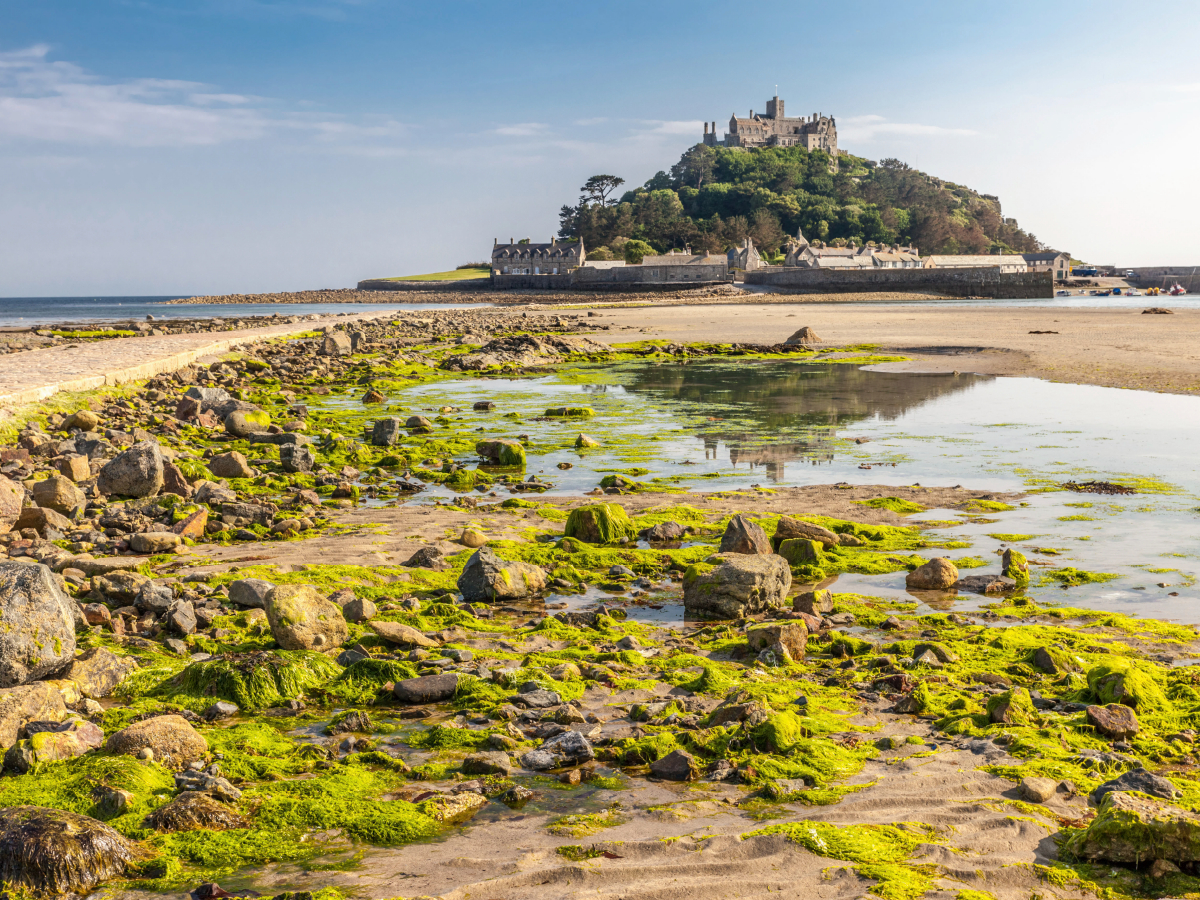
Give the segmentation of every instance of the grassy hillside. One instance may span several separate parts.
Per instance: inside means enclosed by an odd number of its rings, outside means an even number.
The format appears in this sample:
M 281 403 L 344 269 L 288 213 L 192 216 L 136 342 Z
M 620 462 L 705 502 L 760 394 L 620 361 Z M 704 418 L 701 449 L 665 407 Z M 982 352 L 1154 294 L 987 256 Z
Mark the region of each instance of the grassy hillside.
M 444 272 L 377 279 L 381 281 L 454 281 L 490 277 L 490 267 L 468 267 Z
M 715 148 L 698 145 L 685 152 L 678 163 L 613 202 L 595 202 L 595 196 L 581 198 L 579 205 L 562 207 L 560 236 L 584 239 L 590 258 L 610 248 L 617 256 L 627 239 L 641 239 L 660 251 L 689 245 L 696 251 L 720 252 L 750 236 L 762 251 L 779 252 L 800 227 L 808 239 L 840 247 L 849 241 L 916 244 L 922 253 L 1032 252 L 1044 248 L 1036 238 L 1002 216 L 999 198 L 928 175 L 892 158 L 876 162 L 842 153 L 833 172 L 828 154 L 796 147 L 751 149 Z

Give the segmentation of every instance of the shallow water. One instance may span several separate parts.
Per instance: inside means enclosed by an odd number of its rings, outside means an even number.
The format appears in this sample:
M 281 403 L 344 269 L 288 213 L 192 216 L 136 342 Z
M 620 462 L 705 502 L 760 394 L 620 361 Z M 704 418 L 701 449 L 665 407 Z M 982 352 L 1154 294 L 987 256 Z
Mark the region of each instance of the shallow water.
M 1035 561 L 1035 570 L 1066 566 L 1121 575 L 1111 582 L 1063 589 L 1054 584 L 1035 585 L 1030 592 L 1040 600 L 1200 623 L 1200 592 L 1193 586 L 1200 572 L 1198 500 L 1200 476 L 1193 449 L 1200 434 L 1200 398 L 988 376 L 873 372 L 857 366 L 727 360 L 661 364 L 641 363 L 569 370 L 534 378 L 449 381 L 417 387 L 396 397 L 403 405 L 426 409 L 443 404 L 465 408 L 483 397 L 498 403 L 494 412 L 461 414 L 496 429 L 512 411 L 511 435 L 528 434 L 531 450 L 527 472 L 555 484 L 549 494 L 577 494 L 593 489 L 608 470 L 646 469 L 636 480 L 669 479 L 672 486 L 703 491 L 830 483 L 953 486 L 999 491 L 1043 490 L 1069 480 L 1127 480 L 1151 492 L 1111 496 L 1065 492 L 1033 493 L 1015 510 L 968 515 L 955 511 L 934 511 L 914 517 L 957 522 L 933 533 L 972 541 L 971 549 L 926 554 L 991 558 L 1008 544 L 990 534 L 1031 535 L 1012 544 Z M 902 575 L 840 577 L 836 589 L 883 593 L 904 589 Z M 591 406 L 596 418 L 564 421 L 540 417 L 546 406 Z M 570 445 L 580 430 L 604 442 L 600 450 L 577 451 Z M 415 502 L 430 502 L 451 492 L 433 487 Z M 968 574 L 999 573 L 999 555 L 994 564 Z M 960 606 L 978 605 L 984 598 L 963 597 Z

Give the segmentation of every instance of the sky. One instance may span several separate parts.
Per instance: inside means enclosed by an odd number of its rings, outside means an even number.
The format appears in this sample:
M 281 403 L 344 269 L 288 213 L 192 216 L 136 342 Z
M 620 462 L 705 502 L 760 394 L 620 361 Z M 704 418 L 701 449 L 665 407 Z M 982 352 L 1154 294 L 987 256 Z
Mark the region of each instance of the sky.
M 1123 266 L 1200 264 L 1190 221 L 1200 198 L 1200 174 L 1190 155 L 1200 141 L 1200 72 L 1193 59 L 1200 3 L 1010 2 L 1006 4 L 767 2 L 750 5 L 706 0 L 590 3 L 334 0 L 0 0 L 0 296 L 183 295 L 352 287 L 359 279 L 439 271 L 489 256 L 493 238 L 547 240 L 588 176 L 604 172 L 640 185 L 700 139 L 703 123 L 762 110 L 777 89 L 791 116 L 819 112 L 836 116 L 841 148 L 873 160 L 895 157 L 932 174 L 1002 198 L 1003 211 L 1050 246 L 1093 262 Z

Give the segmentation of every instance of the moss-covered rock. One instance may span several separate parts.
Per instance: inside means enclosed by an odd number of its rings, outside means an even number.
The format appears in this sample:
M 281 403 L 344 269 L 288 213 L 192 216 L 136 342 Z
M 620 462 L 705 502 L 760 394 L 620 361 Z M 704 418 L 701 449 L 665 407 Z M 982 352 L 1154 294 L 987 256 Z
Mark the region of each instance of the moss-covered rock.
M 1029 725 L 1034 720 L 1035 713 L 1030 694 L 1026 688 L 1017 687 L 992 697 L 988 700 L 987 711 L 990 721 L 995 724 L 1010 725 Z
M 526 464 L 526 453 L 523 445 L 519 441 L 505 439 L 476 442 L 475 448 L 478 455 L 488 460 L 495 465 L 524 468 Z
M 1002 574 L 1013 579 L 1019 589 L 1029 585 L 1029 566 L 1026 557 L 1019 551 L 1010 548 L 1005 550 L 1002 559 Z
M 571 511 L 565 524 L 564 533 L 566 537 L 572 537 L 590 544 L 606 544 L 615 543 L 624 538 L 632 538 L 636 532 L 636 527 L 622 507 L 616 504 L 600 503 L 581 506 Z
M 265 608 L 272 633 L 280 646 L 286 650 L 311 650 L 326 651 L 341 646 L 350 634 L 340 607 L 319 594 L 311 585 L 278 585 L 267 595 Z
M 1162 858 L 1176 863 L 1200 861 L 1200 815 L 1142 794 L 1114 791 L 1104 795 L 1098 813 L 1088 827 L 1071 835 L 1062 845 L 1061 851 L 1064 856 L 1084 860 L 1136 865 Z
M 26 888 L 35 896 L 54 897 L 73 893 L 86 894 L 103 882 L 122 875 L 139 854 L 134 844 L 114 829 L 89 817 L 66 811 L 33 806 L 20 806 L 0 809 L 0 882 Z
M 457 586 L 467 602 L 492 602 L 502 599 L 513 599 L 534 595 L 544 590 L 546 583 L 545 573 L 540 567 L 518 561 L 508 562 L 502 559 L 488 547 L 482 547 L 471 556 L 457 582 Z
M 782 608 L 792 581 L 791 569 L 781 556 L 730 554 L 726 557 L 714 557 L 715 565 L 692 565 L 685 573 L 683 581 L 683 598 L 685 610 L 694 615 L 716 618 L 737 618 L 775 608 Z

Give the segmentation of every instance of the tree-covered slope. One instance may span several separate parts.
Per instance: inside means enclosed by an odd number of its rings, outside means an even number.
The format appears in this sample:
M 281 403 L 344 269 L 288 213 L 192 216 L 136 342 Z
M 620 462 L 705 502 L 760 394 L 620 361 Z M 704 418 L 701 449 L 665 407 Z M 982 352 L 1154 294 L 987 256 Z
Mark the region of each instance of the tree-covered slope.
M 922 173 L 893 158 L 879 163 L 842 153 L 835 172 L 826 153 L 797 147 L 738 149 L 697 145 L 685 152 L 669 173 L 660 171 L 643 186 L 626 192 L 618 200 L 606 194 L 623 181 L 610 175 L 590 179 L 577 206 L 562 206 L 560 237 L 583 238 L 591 258 L 604 258 L 606 249 L 618 256 L 628 239 L 644 240 L 660 252 L 689 245 L 695 251 L 720 252 L 750 236 L 761 250 L 777 253 L 800 227 L 807 238 L 839 247 L 849 242 L 903 243 L 917 246 L 923 255 L 942 253 L 1027 252 L 1044 249 L 1036 238 L 1002 216 L 999 199 Z M 593 189 L 598 183 L 606 186 L 604 193 Z

